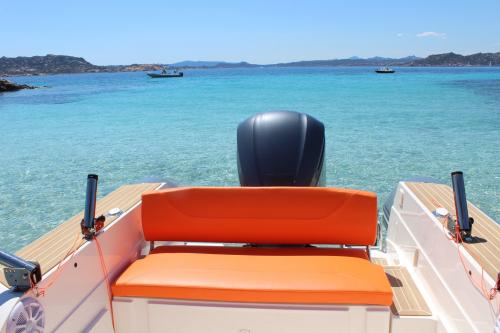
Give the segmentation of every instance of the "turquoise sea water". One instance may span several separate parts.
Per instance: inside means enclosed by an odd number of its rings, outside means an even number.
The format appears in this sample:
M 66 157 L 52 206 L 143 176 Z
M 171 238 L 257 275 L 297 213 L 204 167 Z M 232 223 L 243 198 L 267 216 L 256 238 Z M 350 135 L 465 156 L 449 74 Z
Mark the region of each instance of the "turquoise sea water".
M 430 176 L 449 183 L 451 171 L 464 170 L 468 198 L 499 222 L 500 214 L 500 68 L 400 68 L 395 75 L 376 75 L 371 68 L 257 68 L 252 69 L 199 70 L 187 71 L 182 79 L 152 80 L 142 73 L 84 74 L 10 78 L 14 81 L 49 87 L 0 95 L 0 248 L 15 251 L 84 208 L 86 173 L 97 173 L 100 177 L 100 197 L 124 184 L 151 178 L 169 178 L 186 185 L 237 185 L 236 148 L 236 128 L 239 122 L 254 113 L 279 109 L 307 112 L 325 123 L 327 136 L 326 161 L 328 185 L 370 190 L 378 193 L 380 205 L 399 180 L 416 176 Z

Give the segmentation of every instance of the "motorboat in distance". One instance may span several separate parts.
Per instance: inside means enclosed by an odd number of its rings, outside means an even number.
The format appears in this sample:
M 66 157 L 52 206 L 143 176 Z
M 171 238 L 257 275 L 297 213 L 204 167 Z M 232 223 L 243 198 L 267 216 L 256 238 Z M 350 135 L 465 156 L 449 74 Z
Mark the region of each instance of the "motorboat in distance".
M 181 71 L 177 71 L 176 69 L 172 70 L 167 69 L 169 68 L 165 68 L 159 73 L 148 73 L 146 74 L 152 78 L 166 78 L 183 77 L 183 72 Z
M 376 73 L 385 74 L 395 73 L 395 70 L 389 67 L 385 66 L 386 67 L 381 67 L 379 68 L 375 71 Z

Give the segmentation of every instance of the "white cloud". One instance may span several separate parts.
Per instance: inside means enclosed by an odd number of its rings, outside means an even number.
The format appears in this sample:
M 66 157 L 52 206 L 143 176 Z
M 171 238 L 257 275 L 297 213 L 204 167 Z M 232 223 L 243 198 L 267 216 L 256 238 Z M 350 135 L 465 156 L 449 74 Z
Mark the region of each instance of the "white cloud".
M 397 35 L 395 36 L 399 37 L 403 37 L 404 34 L 402 33 L 397 33 Z
M 431 37 L 440 38 L 445 39 L 446 37 L 446 33 L 436 32 L 428 31 L 426 32 L 422 32 L 417 34 L 416 36 L 420 38 Z

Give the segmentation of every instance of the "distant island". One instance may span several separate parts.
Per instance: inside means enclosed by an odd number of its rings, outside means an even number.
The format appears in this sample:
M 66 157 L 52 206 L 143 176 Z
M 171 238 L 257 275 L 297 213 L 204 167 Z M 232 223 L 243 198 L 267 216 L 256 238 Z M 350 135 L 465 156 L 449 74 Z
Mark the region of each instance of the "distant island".
M 474 66 L 500 66 L 500 52 L 494 53 L 478 53 L 466 56 L 450 52 L 448 53 L 431 55 L 425 58 L 413 56 L 401 58 L 392 58 L 380 57 L 364 58 L 354 57 L 343 59 L 301 61 L 262 65 L 240 62 L 236 63 L 207 61 L 185 61 L 169 65 L 181 69 L 196 69 L 269 67 L 322 67 L 355 66 L 443 66 L 459 67 Z M 114 72 L 147 71 L 154 71 L 162 69 L 166 64 L 141 64 L 100 66 L 91 64 L 83 58 L 63 55 L 47 55 L 45 56 L 21 57 L 10 58 L 6 57 L 0 57 L 0 76 L 57 74 L 68 73 L 91 73 Z
M 413 61 L 408 65 L 413 66 L 443 66 L 452 67 L 475 66 L 500 66 L 500 52 L 494 53 L 478 53 L 466 56 L 450 52 L 450 53 L 431 55 L 423 59 L 418 59 Z
M 49 55 L 44 56 L 22 57 L 9 58 L 7 57 L 0 57 L 0 76 L 3 75 L 37 75 L 52 74 L 75 73 L 90 73 L 113 72 L 144 71 L 153 71 L 162 69 L 165 65 L 157 64 L 143 64 L 121 65 L 99 66 L 91 64 L 83 58 L 63 55 Z

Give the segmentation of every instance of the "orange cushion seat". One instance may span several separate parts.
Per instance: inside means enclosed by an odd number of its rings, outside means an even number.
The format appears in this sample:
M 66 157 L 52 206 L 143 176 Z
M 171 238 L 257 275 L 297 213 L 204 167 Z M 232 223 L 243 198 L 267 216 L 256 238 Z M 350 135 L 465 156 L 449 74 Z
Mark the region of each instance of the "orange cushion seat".
M 377 196 L 373 193 L 356 190 L 331 188 L 305 187 L 189 187 L 185 188 L 173 188 L 142 194 L 142 224 L 145 240 L 150 241 L 177 241 L 276 244 L 333 244 L 356 245 L 373 245 L 376 239 L 377 219 Z
M 380 305 L 389 306 L 392 302 L 392 291 L 383 269 L 366 260 L 362 251 L 338 249 L 299 248 L 292 249 L 274 248 L 186 247 L 160 247 L 149 255 L 132 263 L 113 285 L 112 290 L 114 296 L 234 302 L 313 304 L 335 304 Z

